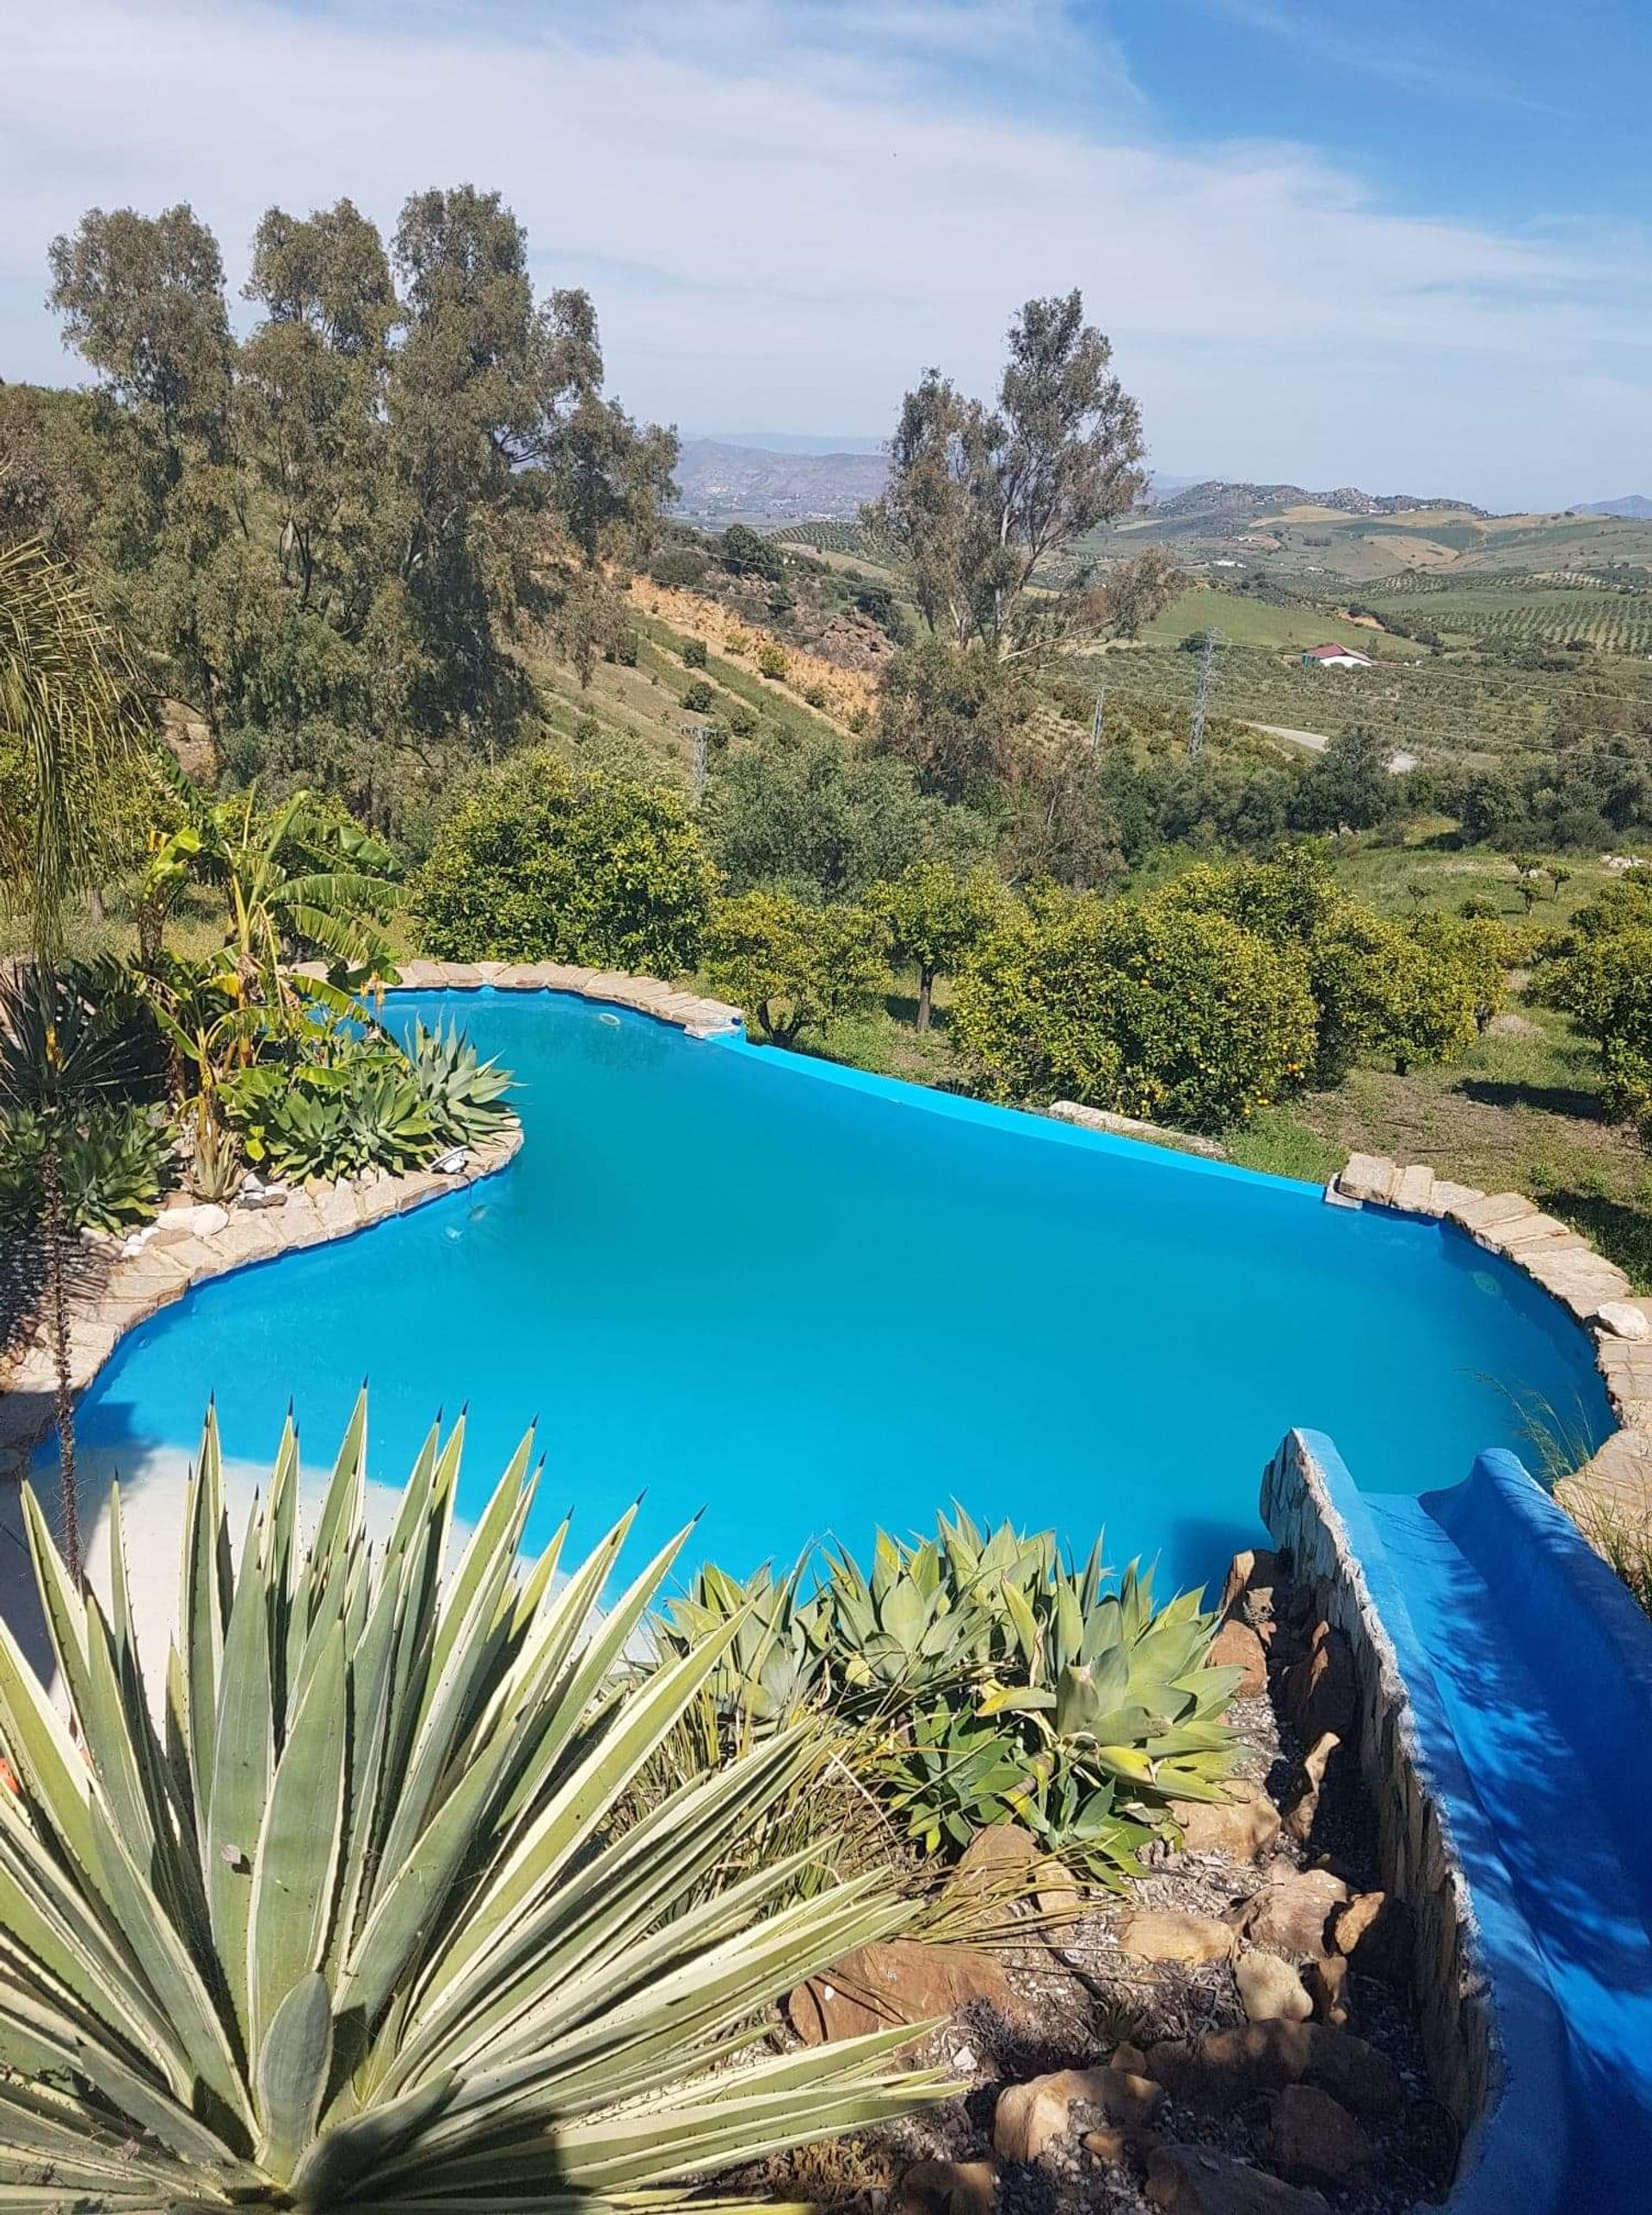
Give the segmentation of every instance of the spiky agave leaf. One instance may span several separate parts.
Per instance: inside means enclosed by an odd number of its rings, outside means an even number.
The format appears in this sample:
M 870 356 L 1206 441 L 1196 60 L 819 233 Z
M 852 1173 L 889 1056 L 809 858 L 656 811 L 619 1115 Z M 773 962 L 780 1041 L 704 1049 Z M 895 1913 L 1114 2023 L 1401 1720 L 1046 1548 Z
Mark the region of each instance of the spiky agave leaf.
M 739 1850 L 815 1758 L 808 1727 L 779 1732 L 738 1759 L 690 1774 L 635 1818 L 631 1790 L 747 1627 L 738 1610 L 647 1675 L 626 1655 L 682 1543 L 673 1539 L 604 1613 L 600 1601 L 631 1518 L 560 1579 L 561 1531 L 535 1567 L 519 1558 L 536 1476 L 525 1441 L 452 1569 L 446 1564 L 462 1441 L 431 1433 L 378 1559 L 364 1529 L 365 1407 L 357 1406 L 309 1543 L 297 1526 L 298 1440 L 290 1424 L 237 1558 L 232 1556 L 213 1418 L 185 1496 L 179 1621 L 157 1731 L 133 1639 L 116 1493 L 112 1613 L 70 1579 L 31 1496 L 27 1526 L 60 1681 L 75 1720 L 68 1725 L 0 1621 L 0 1743 L 16 1783 L 0 1795 L 0 2208 L 200 2211 L 231 2207 L 544 2210 L 638 2193 L 670 2208 L 681 2181 L 941 2097 L 939 2081 L 893 2065 L 902 2032 L 781 2057 L 762 2051 L 764 2019 L 776 1994 L 905 1922 L 908 1909 L 875 1879 L 802 1887 L 805 1854 L 750 1868 Z

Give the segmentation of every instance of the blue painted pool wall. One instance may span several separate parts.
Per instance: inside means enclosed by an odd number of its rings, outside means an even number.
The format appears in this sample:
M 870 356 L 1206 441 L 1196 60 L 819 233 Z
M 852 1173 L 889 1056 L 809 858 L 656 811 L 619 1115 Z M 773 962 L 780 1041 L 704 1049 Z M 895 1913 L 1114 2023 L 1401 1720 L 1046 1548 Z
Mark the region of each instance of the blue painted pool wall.
M 1412 1712 L 1409 1758 L 1467 1882 L 1477 1947 L 1489 1982 L 1496 2050 L 1491 2100 L 1464 2141 L 1457 2182 L 1446 2205 L 1454 2215 L 1556 2215 L 1568 2206 L 1573 2155 L 1567 2035 L 1542 1959 L 1520 1910 L 1518 1891 L 1473 1784 L 1428 1657 L 1428 1640 L 1441 1626 L 1415 1621 L 1374 1515 L 1330 1438 L 1304 1431 L 1296 1435 L 1318 1468 L 1331 1509 L 1343 1527 L 1343 1559 L 1358 1564 L 1366 1612 L 1386 1636 Z
M 1510 1453 L 1482 1453 L 1464 1484 L 1421 1497 L 1418 1504 L 1446 1532 L 1504 1604 L 1504 1634 L 1524 1643 L 1527 1663 L 1546 1685 L 1550 1712 L 1589 1774 L 1597 1805 L 1612 1826 L 1620 1863 L 1644 1910 L 1652 1910 L 1652 1624 L 1612 1570 L 1582 1540 L 1573 1521 Z

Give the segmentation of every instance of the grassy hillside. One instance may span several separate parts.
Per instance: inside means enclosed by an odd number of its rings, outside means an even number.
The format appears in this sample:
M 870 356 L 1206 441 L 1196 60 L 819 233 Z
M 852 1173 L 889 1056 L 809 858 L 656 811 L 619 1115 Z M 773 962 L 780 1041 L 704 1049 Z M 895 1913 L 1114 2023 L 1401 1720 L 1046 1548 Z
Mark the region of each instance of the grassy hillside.
M 1390 636 L 1372 625 L 1352 622 L 1332 605 L 1296 597 L 1279 602 L 1206 586 L 1197 586 L 1179 595 L 1141 634 L 1143 645 L 1174 646 L 1213 626 L 1224 639 L 1236 645 L 1298 652 L 1323 643 L 1344 643 L 1366 653 L 1415 657 L 1419 649 L 1409 639 Z
M 1411 646 L 1406 657 L 1386 648 L 1372 670 L 1327 669 L 1303 666 L 1294 652 L 1236 645 L 1222 649 L 1217 668 L 1211 704 L 1224 715 L 1334 735 L 1356 721 L 1375 728 L 1394 745 L 1424 756 L 1450 754 L 1487 758 L 1528 750 L 1547 750 L 1560 706 L 1577 678 L 1574 669 L 1544 670 L 1470 654 L 1433 656 Z M 1120 696 L 1191 711 L 1199 657 L 1168 646 L 1147 645 L 1105 657 L 1108 688 Z M 1617 659 L 1601 664 L 1652 713 L 1652 663 Z M 1093 657 L 1081 665 L 1094 671 Z

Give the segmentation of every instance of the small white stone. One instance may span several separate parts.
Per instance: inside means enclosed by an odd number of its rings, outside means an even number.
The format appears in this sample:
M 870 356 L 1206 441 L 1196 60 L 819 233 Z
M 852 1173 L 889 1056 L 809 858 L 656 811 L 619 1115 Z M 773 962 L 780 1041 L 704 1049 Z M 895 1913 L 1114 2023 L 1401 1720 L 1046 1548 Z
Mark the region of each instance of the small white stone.
M 1624 1339 L 1639 1340 L 1652 1335 L 1652 1323 L 1641 1308 L 1628 1302 L 1608 1301 L 1594 1311 L 1592 1320 L 1606 1331 Z
M 978 2067 L 977 2058 L 971 2047 L 965 2045 L 956 2050 L 952 2057 L 952 2067 L 961 2074 L 972 2075 Z

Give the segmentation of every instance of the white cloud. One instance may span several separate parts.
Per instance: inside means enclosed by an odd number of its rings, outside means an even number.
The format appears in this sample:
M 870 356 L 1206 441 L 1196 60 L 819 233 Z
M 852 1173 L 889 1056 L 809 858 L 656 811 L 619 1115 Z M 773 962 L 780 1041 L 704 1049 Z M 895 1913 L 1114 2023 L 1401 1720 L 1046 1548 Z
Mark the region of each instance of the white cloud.
M 817 0 L 690 0 L 620 9 L 595 31 L 561 5 L 457 14 L 324 14 L 171 0 L 0 0 L 0 374 L 64 374 L 41 295 L 46 242 L 92 202 L 154 207 L 185 197 L 216 227 L 237 283 L 247 238 L 268 203 L 307 207 L 348 193 L 388 226 L 409 190 L 464 178 L 499 188 L 527 225 L 543 281 L 589 281 L 597 297 L 615 385 L 631 406 L 700 427 L 879 430 L 913 373 L 931 361 L 986 387 L 1013 308 L 1031 293 L 1081 284 L 1143 404 L 1162 466 L 1463 491 L 1495 501 L 1557 501 L 1615 486 L 1643 420 L 1652 338 L 1652 263 L 1643 236 L 1520 235 L 1385 211 L 1354 181 L 1302 147 L 1238 143 L 1190 149 L 1162 141 L 1112 46 L 1083 40 L 1051 0 L 829 7 Z M 1068 96 L 1083 71 L 1084 122 Z

